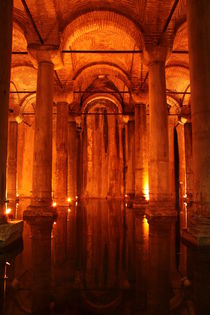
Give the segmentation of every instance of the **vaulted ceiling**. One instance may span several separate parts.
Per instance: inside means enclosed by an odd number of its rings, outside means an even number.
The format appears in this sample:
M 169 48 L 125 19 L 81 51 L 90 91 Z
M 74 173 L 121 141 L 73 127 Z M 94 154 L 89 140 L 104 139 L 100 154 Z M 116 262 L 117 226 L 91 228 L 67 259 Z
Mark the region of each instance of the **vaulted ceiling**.
M 183 92 L 190 92 L 189 81 L 188 41 L 186 21 L 186 0 L 96 0 L 14 0 L 13 49 L 11 79 L 11 91 L 27 92 L 23 93 L 12 93 L 10 100 L 11 106 L 20 106 L 31 93 L 36 90 L 36 80 L 37 70 L 26 47 L 30 44 L 55 45 L 60 51 L 62 63 L 56 70 L 55 77 L 55 86 L 61 85 L 64 91 L 74 90 L 72 102 L 78 104 L 84 96 L 82 92 L 88 90 L 89 93 L 100 92 L 102 88 L 110 92 L 119 92 L 119 96 L 128 107 L 132 105 L 132 90 L 147 87 L 148 75 L 148 69 L 144 63 L 142 51 L 146 45 L 156 45 L 163 37 L 167 39 L 171 47 L 166 63 L 166 73 L 168 101 L 172 98 L 180 105 L 189 105 L 189 95 L 183 98 Z M 128 53 L 120 53 L 118 51 L 131 51 Z M 97 84 L 100 77 L 103 82 Z M 135 50 L 139 52 L 130 53 Z M 118 53 L 111 53 L 116 50 Z

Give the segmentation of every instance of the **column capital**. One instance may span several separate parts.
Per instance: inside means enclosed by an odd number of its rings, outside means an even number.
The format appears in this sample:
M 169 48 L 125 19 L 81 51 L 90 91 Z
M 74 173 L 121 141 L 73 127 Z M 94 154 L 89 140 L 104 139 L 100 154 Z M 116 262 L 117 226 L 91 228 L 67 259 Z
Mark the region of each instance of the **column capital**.
M 74 98 L 73 91 L 71 89 L 67 90 L 65 88 L 65 90 L 61 88 L 56 88 L 54 92 L 54 94 L 53 98 L 54 102 L 58 104 L 59 103 L 65 103 L 69 104 L 73 102 L 73 96 Z
M 144 104 L 144 105 L 148 104 L 149 100 L 149 95 L 147 90 L 144 90 L 141 89 L 137 90 L 133 90 L 131 96 L 132 94 L 132 99 L 134 103 L 134 107 L 135 106 L 138 104 Z
M 32 60 L 33 65 L 37 68 L 38 68 L 38 64 L 42 62 L 48 62 L 53 64 L 55 69 L 56 70 L 57 70 L 63 67 L 63 62 L 59 48 L 57 45 L 45 45 L 33 44 L 29 44 L 28 46 L 28 50 Z
M 161 44 L 159 45 L 145 47 L 145 48 L 143 52 L 143 62 L 148 66 L 149 66 L 154 63 L 165 63 L 167 56 L 169 52 L 169 47 L 166 45 Z

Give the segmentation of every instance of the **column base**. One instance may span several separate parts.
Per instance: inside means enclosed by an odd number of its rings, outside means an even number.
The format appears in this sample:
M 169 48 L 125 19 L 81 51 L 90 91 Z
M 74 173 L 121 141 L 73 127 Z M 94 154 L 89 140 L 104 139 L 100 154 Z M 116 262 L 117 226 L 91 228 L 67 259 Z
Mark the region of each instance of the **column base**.
M 17 241 L 18 240 L 22 238 L 23 226 L 23 221 L 15 220 L 14 221 L 10 221 L 5 223 L 2 223 L 0 226 L 0 250 L 11 245 Z
M 57 216 L 57 210 L 55 207 L 45 206 L 30 206 L 24 211 L 23 215 L 23 219 L 28 222 L 31 223 L 37 223 L 45 221 L 53 222 L 56 220 Z
M 135 196 L 133 200 L 133 208 L 143 208 L 141 207 L 145 208 L 148 204 L 148 201 L 146 200 L 144 196 Z
M 175 217 L 177 216 L 177 212 L 175 208 L 170 201 L 166 200 L 162 201 L 149 201 L 149 205 L 146 211 L 146 215 L 147 215 L 150 217 Z
M 192 245 L 198 247 L 205 247 L 203 246 L 209 247 L 210 245 L 210 219 L 197 216 L 193 216 L 190 220 L 188 228 L 184 229 L 183 228 L 182 234 L 181 236 L 183 241 L 190 245 Z

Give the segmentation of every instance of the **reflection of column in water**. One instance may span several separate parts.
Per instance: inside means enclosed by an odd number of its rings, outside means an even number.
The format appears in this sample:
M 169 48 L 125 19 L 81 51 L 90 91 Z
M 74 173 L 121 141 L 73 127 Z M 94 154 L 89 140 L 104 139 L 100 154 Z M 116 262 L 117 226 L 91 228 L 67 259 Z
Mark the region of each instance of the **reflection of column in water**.
M 54 261 L 56 266 L 59 266 L 63 264 L 66 258 L 67 246 L 66 247 L 67 239 L 67 208 L 63 207 L 59 207 L 61 208 L 57 208 L 57 212 L 58 216 L 56 222 L 56 223 L 53 228 L 54 234 Z
M 38 220 L 30 221 L 31 233 L 31 240 L 32 278 L 32 314 L 45 315 L 49 313 L 50 295 L 51 273 L 51 233 L 52 225 L 53 221 L 47 218 Z
M 192 246 L 188 248 L 189 256 L 189 261 L 188 263 L 192 269 L 192 273 L 193 295 L 193 299 L 195 303 L 195 315 L 210 315 L 210 301 L 209 297 L 210 287 L 210 247 L 203 247 L 197 248 Z
M 5 286 L 6 282 L 5 275 L 5 266 L 6 262 L 4 258 L 0 256 L 0 314 L 4 314 L 4 310 L 5 296 Z
M 148 315 L 155 315 L 159 314 L 164 315 L 169 315 L 170 285 L 170 241 L 171 225 L 172 221 L 170 218 L 152 217 L 149 221 L 149 262 L 148 285 Z
M 143 212 L 138 212 L 135 216 L 135 225 L 136 247 L 136 300 L 136 307 L 139 309 L 144 309 L 146 305 L 147 282 L 147 278 L 148 272 L 147 268 L 148 264 L 148 252 L 149 230 L 149 226 L 146 218 Z

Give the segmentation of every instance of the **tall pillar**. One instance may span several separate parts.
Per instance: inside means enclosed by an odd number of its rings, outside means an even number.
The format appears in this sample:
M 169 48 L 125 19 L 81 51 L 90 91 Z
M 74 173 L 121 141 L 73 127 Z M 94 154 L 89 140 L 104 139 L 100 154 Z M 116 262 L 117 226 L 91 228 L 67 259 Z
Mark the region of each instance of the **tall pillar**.
M 186 168 L 186 183 L 187 203 L 189 203 L 192 201 L 193 191 L 193 179 L 192 160 L 192 123 L 186 123 L 184 126 L 184 130 L 185 146 L 185 150 Z
M 189 230 L 191 235 L 190 240 L 197 245 L 210 245 L 210 162 L 210 95 L 209 91 L 210 79 L 210 60 L 209 56 L 210 46 L 210 2 L 207 0 L 194 1 L 196 0 L 188 0 L 188 23 L 189 45 L 190 72 L 191 88 L 191 98 L 192 128 L 193 165 L 194 183 L 193 206 L 193 214 L 190 223 Z
M 50 221 L 55 214 L 51 207 L 52 207 L 52 120 L 53 98 L 53 84 L 54 66 L 52 59 L 56 51 L 55 47 L 42 46 L 34 47 L 29 47 L 32 56 L 37 59 L 38 65 L 37 88 L 36 98 L 35 119 L 34 148 L 33 168 L 32 181 L 32 198 L 30 207 L 24 212 L 24 219 L 29 219 L 30 221 L 32 217 L 49 217 Z
M 16 201 L 17 183 L 17 146 L 18 128 L 18 124 L 15 120 L 9 122 L 8 135 L 8 148 L 7 169 L 7 198 L 9 201 L 14 203 Z
M 165 69 L 165 62 L 167 51 L 166 47 L 162 46 L 153 47 L 152 52 L 145 52 L 148 54 L 149 80 L 149 96 L 150 118 L 150 123 L 149 166 L 149 191 L 150 213 L 156 215 L 173 215 L 170 205 L 169 180 L 169 156 L 168 133 L 168 110 L 166 100 L 166 92 Z
M 74 118 L 70 118 L 72 119 L 68 122 L 68 195 L 71 199 L 75 199 L 77 195 L 77 164 L 78 154 L 77 127 Z
M 46 61 L 40 61 L 38 67 L 37 90 L 36 104 L 35 121 L 34 155 L 33 164 L 32 203 L 32 205 L 37 206 L 43 205 L 46 206 L 50 206 L 52 198 L 51 195 L 52 169 L 52 116 L 53 94 L 53 63 Z
M 0 86 L 0 97 L 1 101 L 0 112 L 0 146 L 1 150 L 0 159 L 0 224 L 6 221 L 4 214 L 5 210 L 6 192 L 6 170 L 7 148 L 8 117 L 9 91 L 10 73 L 11 59 L 12 37 L 12 22 L 13 0 L 2 0 L 0 3 L 0 79 L 1 77 Z
M 145 184 L 147 176 L 146 173 L 146 105 L 144 104 L 135 104 L 135 198 L 137 203 L 145 202 Z
M 61 206 L 63 205 L 67 205 L 67 183 L 68 165 L 67 161 L 68 157 L 67 153 L 68 131 L 68 103 L 64 102 L 58 102 L 57 105 L 57 110 L 56 133 L 56 178 L 55 193 L 55 197 L 57 204 Z
M 168 117 L 168 126 L 169 144 L 169 177 L 170 181 L 169 184 L 169 188 L 171 196 L 171 199 L 174 205 L 175 205 L 175 171 L 174 148 L 174 128 L 176 124 L 176 117 L 175 117 L 172 115 Z

